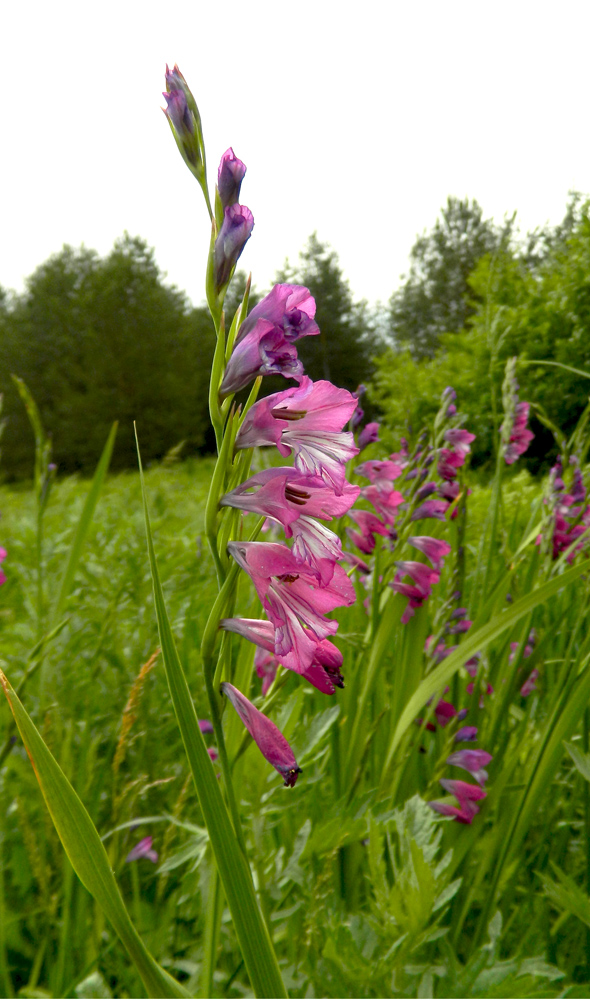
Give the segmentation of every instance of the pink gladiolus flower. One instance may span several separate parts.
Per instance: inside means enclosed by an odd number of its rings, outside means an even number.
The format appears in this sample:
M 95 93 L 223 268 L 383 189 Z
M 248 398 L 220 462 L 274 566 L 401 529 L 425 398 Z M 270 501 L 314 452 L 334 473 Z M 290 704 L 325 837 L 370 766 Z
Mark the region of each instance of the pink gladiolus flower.
M 520 691 L 521 697 L 527 697 L 531 694 L 533 690 L 536 690 L 536 683 L 535 683 L 539 676 L 539 669 L 534 668 L 527 679 L 521 687 Z
M 304 474 L 290 467 L 279 467 L 264 470 L 256 474 L 221 499 L 220 504 L 251 511 L 278 521 L 286 529 L 287 537 L 291 537 L 290 527 L 302 515 L 330 520 L 347 513 L 356 501 L 360 493 L 360 487 L 346 483 L 339 495 L 320 478 Z
M 212 723 L 209 720 L 203 719 L 198 721 L 199 727 L 201 732 L 205 734 L 206 733 L 210 733 L 214 732 Z
M 242 161 L 236 157 L 231 146 L 223 155 L 221 159 L 218 171 L 218 190 L 221 203 L 224 210 L 239 201 L 240 190 L 246 171 L 246 167 Z
M 403 469 L 400 465 L 389 460 L 368 460 L 355 467 L 355 474 L 361 476 L 370 480 L 373 485 L 391 485 L 395 479 L 401 475 Z
M 209 754 L 210 758 L 213 762 L 218 759 L 219 755 L 219 754 L 216 748 L 212 747 L 208 747 L 207 750 L 208 755 Z
M 359 435 L 358 442 L 359 450 L 363 450 L 368 445 L 379 441 L 379 422 L 370 422 L 362 429 Z
M 328 640 L 317 643 L 313 662 L 309 667 L 294 670 L 301 676 L 323 693 L 333 695 L 335 691 L 334 685 L 342 688 L 344 684 L 340 670 L 343 660 L 342 653 Z M 232 618 L 222 620 L 219 627 L 238 634 L 260 647 L 275 660 L 275 629 L 270 621 Z M 276 658 L 276 662 L 291 670 L 281 659 Z M 255 666 L 257 661 L 255 656 Z M 263 685 L 263 695 L 265 690 Z
M 305 286 L 286 284 L 277 284 L 265 298 L 255 306 L 240 326 L 235 343 L 240 343 L 254 328 L 259 319 L 263 319 L 279 329 L 290 344 L 302 337 L 319 334 L 319 328 L 315 320 L 316 304 L 314 298 Z
M 427 536 L 414 536 L 408 538 L 408 542 L 412 547 L 416 548 L 426 556 L 435 570 L 441 571 L 443 559 L 451 553 L 451 545 L 445 541 Z
M 455 742 L 472 741 L 477 738 L 478 728 L 474 726 L 462 726 L 454 736 Z
M 437 721 L 441 728 L 445 727 L 451 719 L 457 715 L 457 710 L 451 703 L 440 699 L 435 708 L 434 713 Z
M 224 220 L 216 240 L 214 248 L 215 285 L 219 292 L 229 281 L 234 268 L 252 232 L 254 224 L 253 215 L 247 207 L 236 204 L 231 204 L 224 210 Z
M 314 570 L 298 562 L 297 557 L 283 544 L 257 542 L 230 542 L 227 549 L 241 567 L 249 574 L 267 614 L 275 629 L 275 653 L 288 668 L 300 673 L 312 664 L 316 655 L 317 644 L 337 631 L 338 623 L 323 616 L 339 606 L 354 604 L 356 597 L 354 587 L 342 567 L 335 565 L 333 577 L 327 587 L 318 587 Z
M 459 808 L 440 802 L 429 802 L 428 805 L 433 809 L 443 815 L 452 816 L 458 821 L 465 824 L 470 824 L 475 816 L 480 811 L 476 803 L 486 797 L 486 792 L 482 789 L 459 780 L 440 779 L 440 783 L 448 793 L 454 795 L 459 804 Z
M 371 485 L 362 489 L 361 492 L 362 497 L 372 504 L 375 509 L 383 518 L 386 524 L 393 524 L 397 515 L 399 508 L 405 499 L 403 495 L 400 491 L 387 488 L 381 488 L 381 485 Z
M 375 534 L 379 534 L 385 537 L 390 536 L 390 531 L 376 515 L 364 510 L 351 510 L 348 515 L 357 525 L 360 530 L 359 532 L 347 527 L 347 533 L 355 545 L 364 553 L 369 555 L 373 552 L 375 545 Z
M 464 464 L 465 458 L 461 453 L 452 451 L 450 449 L 442 448 L 439 453 L 437 465 L 438 474 L 444 479 L 450 481 L 455 479 L 457 475 L 457 469 Z
M 128 863 L 142 858 L 146 858 L 155 864 L 158 860 L 158 853 L 152 849 L 153 838 L 151 836 L 147 836 L 140 841 L 129 853 L 125 860 Z
M 370 566 L 358 556 L 347 551 L 342 551 L 341 555 L 341 559 L 345 561 L 355 569 L 357 569 L 361 575 L 369 575 L 371 571 Z
M 529 414 L 530 406 L 529 402 L 519 402 L 518 395 L 519 386 L 515 376 L 517 357 L 508 360 L 506 367 L 506 373 L 502 390 L 505 415 L 501 428 L 501 446 L 506 464 L 511 465 L 525 452 L 534 436 L 526 427 Z
M 336 493 L 341 493 L 345 478 L 345 463 L 358 453 L 352 433 L 342 431 L 355 407 L 356 401 L 349 391 L 335 387 L 328 381 L 313 382 L 304 376 L 300 385 L 269 396 L 257 402 L 248 412 L 236 439 L 236 448 L 247 448 L 274 444 L 285 457 L 295 452 L 295 467 L 302 472 L 320 476 L 335 489 Z
M 287 341 L 279 328 L 265 320 L 259 320 L 254 328 L 234 349 L 227 365 L 220 389 L 220 395 L 224 397 L 239 390 L 250 383 L 255 377 L 273 374 L 280 374 L 287 378 L 301 379 L 303 375 L 303 366 L 297 355 L 296 347 Z
M 415 510 L 411 517 L 411 521 L 415 521 L 430 518 L 436 519 L 444 521 L 446 512 L 449 506 L 447 502 L 443 500 L 427 500 Z
M 471 451 L 470 446 L 477 436 L 461 428 L 449 428 L 443 435 L 445 440 L 453 447 L 456 452 L 464 457 Z
M 254 706 L 241 692 L 228 682 L 221 683 L 221 689 L 228 698 L 263 755 L 266 759 L 282 776 L 286 787 L 293 787 L 301 770 L 298 766 L 291 748 L 287 741 L 274 723 Z
M 487 780 L 488 776 L 484 768 L 493 758 L 488 752 L 477 749 L 470 750 L 465 748 L 464 750 L 456 751 L 448 757 L 446 763 L 469 771 L 478 783 L 483 786 Z
M 428 568 L 425 564 L 411 561 L 401 561 L 396 564 L 399 570 L 394 580 L 389 584 L 395 592 L 408 597 L 408 603 L 402 615 L 401 622 L 405 625 L 414 614 L 415 609 L 419 608 L 430 595 L 432 585 L 438 583 L 440 577 L 439 573 Z M 403 575 L 408 575 L 413 579 L 415 586 L 409 585 L 401 582 Z
M 254 512 L 273 519 L 282 524 L 287 538 L 295 537 L 293 551 L 300 562 L 308 562 L 317 572 L 323 586 L 327 585 L 332 577 L 335 562 L 341 558 L 341 542 L 337 535 L 313 519 L 317 517 L 329 520 L 347 513 L 358 497 L 361 488 L 345 483 L 340 496 L 320 478 L 308 476 L 289 467 L 265 470 L 255 475 L 221 499 L 220 504 L 227 505 Z

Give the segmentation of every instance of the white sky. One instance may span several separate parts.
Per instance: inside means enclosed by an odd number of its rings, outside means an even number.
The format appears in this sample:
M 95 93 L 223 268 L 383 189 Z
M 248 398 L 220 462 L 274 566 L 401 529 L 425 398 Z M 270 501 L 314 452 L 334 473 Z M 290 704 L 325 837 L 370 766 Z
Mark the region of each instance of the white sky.
M 254 213 L 255 229 L 240 262 L 263 290 L 288 255 L 294 261 L 312 230 L 335 247 L 356 296 L 386 302 L 405 268 L 416 234 L 432 226 L 448 195 L 476 197 L 486 214 L 499 219 L 516 209 L 523 229 L 563 218 L 568 188 L 590 193 L 588 109 L 590 3 L 459 0 L 362 2 L 236 0 L 168 0 L 157 5 L 136 0 L 22 2 L 3 6 L 0 46 L 5 111 L 2 118 L 0 284 L 21 290 L 24 277 L 65 242 L 107 252 L 124 229 L 147 238 L 169 279 L 201 302 L 209 229 L 201 191 L 181 159 L 161 110 L 165 63 L 178 64 L 199 103 L 212 183 L 220 156 L 230 144 L 248 168 L 241 199 Z

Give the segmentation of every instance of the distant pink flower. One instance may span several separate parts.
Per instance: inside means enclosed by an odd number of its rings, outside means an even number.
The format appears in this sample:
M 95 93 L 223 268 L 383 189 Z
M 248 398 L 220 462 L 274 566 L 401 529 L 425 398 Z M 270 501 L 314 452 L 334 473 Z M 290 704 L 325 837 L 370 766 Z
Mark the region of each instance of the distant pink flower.
M 359 434 L 358 443 L 359 449 L 362 450 L 368 445 L 379 441 L 379 422 L 371 422 L 366 424 Z
M 270 652 L 258 646 L 255 652 L 254 660 L 254 664 L 257 675 L 262 681 L 262 695 L 265 696 L 274 681 L 279 664 L 278 660 L 274 654 L 274 642 L 273 644 L 273 652 Z
M 212 747 L 208 747 L 207 749 L 207 753 L 209 754 L 211 760 L 214 761 L 218 759 L 219 755 L 219 754 L 216 748 Z
M 444 479 L 449 481 L 455 479 L 457 475 L 457 469 L 464 464 L 465 459 L 462 453 L 453 451 L 449 449 L 441 448 L 438 455 L 437 468 L 438 474 Z
M 389 489 L 385 484 L 382 483 L 365 487 L 361 491 L 362 497 L 372 504 L 375 509 L 383 518 L 386 524 L 394 524 L 399 508 L 403 503 L 405 499 L 402 493 L 399 490 Z
M 445 816 L 453 816 L 459 823 L 470 824 L 475 816 L 479 811 L 479 806 L 475 803 L 486 797 L 486 792 L 482 789 L 459 780 L 440 779 L 440 783 L 445 790 L 456 798 L 459 804 L 459 808 L 447 804 L 435 801 L 429 802 L 428 805 L 434 810 Z
M 213 725 L 209 720 L 205 719 L 201 719 L 198 724 L 201 732 L 205 734 L 206 733 L 213 733 Z
M 518 396 L 519 385 L 516 379 L 516 371 L 517 357 L 509 358 L 506 367 L 506 373 L 502 388 L 504 411 L 504 419 L 500 429 L 501 433 L 501 448 L 506 464 L 511 465 L 526 451 L 534 436 L 526 427 L 529 415 L 530 406 L 529 402 L 520 402 Z
M 374 514 L 368 511 L 358 509 L 354 509 L 349 512 L 349 516 L 356 524 L 360 530 L 356 531 L 347 527 L 347 534 L 359 550 L 369 556 L 373 551 L 375 546 L 375 535 L 379 534 L 385 537 L 390 536 L 390 531 L 380 519 Z
M 440 699 L 434 710 L 435 717 L 439 725 L 444 728 L 451 719 L 457 715 L 457 710 L 451 703 Z
M 341 559 L 345 561 L 358 570 L 361 575 L 366 575 L 370 574 L 371 570 L 370 566 L 358 556 L 347 551 L 342 551 Z
M 450 428 L 444 432 L 444 439 L 453 447 L 456 452 L 465 456 L 470 452 L 470 446 L 477 436 L 461 428 Z
M 533 690 L 536 690 L 536 683 L 535 683 L 539 676 L 539 669 L 534 668 L 527 679 L 521 687 L 520 691 L 521 697 L 527 697 L 531 694 Z
M 478 728 L 474 726 L 462 726 L 456 733 L 454 738 L 455 742 L 472 741 L 477 738 Z
M 395 578 L 390 584 L 395 593 L 408 597 L 408 603 L 400 620 L 405 625 L 414 614 L 415 609 L 419 608 L 430 595 L 432 585 L 438 583 L 441 574 L 430 569 L 426 564 L 412 561 L 399 561 L 397 565 L 398 571 Z M 413 585 L 403 583 L 402 578 L 406 575 L 410 576 L 413 581 Z
M 7 556 L 7 551 L 2 547 L 0 547 L 0 563 L 4 561 Z M 0 585 L 4 584 L 7 578 L 3 570 L 0 568 Z
M 236 157 L 231 146 L 223 155 L 221 159 L 218 171 L 218 182 L 217 186 L 221 203 L 224 210 L 239 201 L 240 190 L 246 171 L 246 167 L 242 161 Z
M 320 334 L 319 328 L 314 319 L 316 308 L 315 300 L 307 288 L 299 285 L 283 284 L 276 284 L 268 295 L 263 298 L 252 310 L 240 326 L 235 343 L 238 343 L 253 330 L 258 320 L 263 319 L 278 327 L 287 341 L 292 343 L 301 337 Z
M 266 759 L 282 776 L 287 787 L 293 787 L 301 770 L 298 766 L 291 747 L 278 728 L 270 719 L 261 712 L 236 688 L 228 682 L 221 683 L 221 689 L 228 698 L 263 755 Z
M 493 758 L 488 752 L 477 749 L 471 750 L 465 749 L 456 751 L 447 758 L 446 763 L 469 771 L 478 783 L 483 786 L 487 780 L 488 776 L 484 768 L 490 763 Z
M 287 378 L 301 379 L 303 375 L 303 366 L 298 358 L 295 346 L 286 340 L 280 329 L 269 322 L 261 319 L 246 337 L 235 346 L 226 368 L 219 393 L 223 397 L 235 392 L 247 385 L 256 377 L 273 374 L 280 374 Z
M 402 466 L 389 460 L 367 460 L 356 467 L 354 471 L 356 475 L 369 479 L 372 484 L 377 485 L 381 483 L 390 484 L 402 474 Z
M 445 514 L 449 505 L 445 500 L 427 500 L 415 510 L 411 517 L 411 521 L 415 521 L 430 518 L 441 520 L 445 521 Z
M 413 536 L 408 538 L 408 543 L 426 556 L 435 570 L 441 571 L 443 559 L 451 553 L 451 547 L 448 542 L 428 536 Z
M 215 284 L 218 291 L 225 287 L 229 281 L 234 268 L 252 232 L 254 221 L 253 215 L 247 207 L 236 204 L 231 204 L 224 210 L 224 220 L 216 240 L 214 248 L 214 262 Z
M 314 571 L 298 561 L 296 557 L 284 544 L 258 542 L 229 542 L 228 550 L 241 567 L 250 575 L 262 604 L 275 629 L 275 653 L 287 667 L 301 673 L 314 662 L 317 644 L 338 630 L 338 622 L 324 618 L 325 614 L 340 606 L 354 604 L 356 597 L 354 587 L 341 566 L 335 565 L 333 577 L 327 587 L 318 587 Z
M 158 862 L 158 853 L 152 849 L 153 838 L 151 836 L 147 836 L 140 841 L 129 853 L 125 859 L 126 863 L 135 861 L 142 858 L 146 858 L 154 863 L 154 864 Z

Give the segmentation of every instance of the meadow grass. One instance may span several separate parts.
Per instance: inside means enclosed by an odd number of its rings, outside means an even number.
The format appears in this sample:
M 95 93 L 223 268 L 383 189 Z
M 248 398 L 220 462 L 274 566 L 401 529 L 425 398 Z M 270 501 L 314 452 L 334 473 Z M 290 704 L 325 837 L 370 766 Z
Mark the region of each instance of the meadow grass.
M 480 744 L 494 754 L 490 794 L 472 827 L 437 820 L 427 807 L 452 746 L 450 730 L 408 732 L 381 795 L 382 763 L 402 704 L 395 694 L 405 657 L 418 657 L 437 607 L 433 596 L 428 621 L 416 618 L 388 639 L 363 717 L 360 769 L 345 770 L 351 726 L 362 689 L 364 612 L 361 604 L 339 614 L 348 685 L 336 704 L 286 673 L 276 694 L 274 719 L 295 747 L 305 773 L 294 791 L 284 790 L 231 715 L 224 720 L 258 896 L 270 927 L 286 985 L 292 996 L 583 996 L 572 981 L 586 979 L 587 934 L 571 900 L 560 869 L 579 882 L 586 869 L 587 786 L 562 744 L 583 730 L 577 746 L 584 749 L 583 707 L 544 759 L 547 788 L 535 794 L 528 826 L 516 830 L 511 821 L 525 809 L 536 757 L 564 716 L 564 663 L 578 663 L 573 674 L 583 676 L 587 598 L 582 584 L 534 611 L 489 647 L 485 668 L 497 691 L 482 709 L 472 697 L 469 720 L 480 726 Z M 212 996 L 251 995 L 233 928 L 211 866 L 207 835 L 189 775 L 161 663 L 146 546 L 138 474 L 125 472 L 107 479 L 62 621 L 21 697 L 48 745 L 88 809 L 100 833 L 136 925 L 153 955 L 195 995 L 202 993 L 204 968 L 213 953 Z M 99 909 L 75 877 L 52 828 L 20 741 L 15 741 L 8 708 L 0 706 L 2 730 L 7 736 L 1 787 L 4 919 L 0 959 L 6 996 L 144 996 L 137 975 Z M 205 500 L 213 463 L 205 459 L 147 469 L 145 476 L 155 546 L 173 631 L 199 716 L 207 715 L 198 649 L 215 591 L 213 560 L 203 542 Z M 32 489 L 5 486 L 0 489 L 3 539 L 10 539 L 2 601 L 2 668 L 16 688 L 40 633 L 44 632 L 59 572 L 90 483 L 74 477 L 55 483 L 45 515 L 42 622 L 36 598 L 35 505 Z M 543 487 L 522 472 L 505 483 L 501 527 L 505 546 L 515 552 Z M 541 637 L 533 662 L 546 664 L 539 691 L 525 701 L 514 688 L 518 659 L 508 671 L 509 641 L 523 641 L 533 624 Z M 465 591 L 473 586 L 479 540 L 490 505 L 490 487 L 475 486 L 469 504 Z M 256 694 L 251 648 L 235 646 L 234 672 L 246 693 Z M 130 848 L 149 834 L 160 860 L 124 863 Z M 248 586 L 241 586 L 237 599 L 242 613 L 255 612 Z M 457 674 L 450 683 L 453 698 L 462 701 Z

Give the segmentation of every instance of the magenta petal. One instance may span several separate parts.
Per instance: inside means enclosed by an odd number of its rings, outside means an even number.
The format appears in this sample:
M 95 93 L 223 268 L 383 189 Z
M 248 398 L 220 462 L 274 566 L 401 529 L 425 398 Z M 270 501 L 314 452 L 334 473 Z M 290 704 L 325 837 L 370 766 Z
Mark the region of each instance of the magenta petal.
M 140 841 L 129 853 L 125 859 L 126 863 L 134 861 L 144 857 L 153 862 L 153 863 L 157 863 L 158 859 L 158 855 L 156 851 L 152 849 L 152 844 L 153 840 L 151 836 L 147 836 Z
M 283 777 L 286 786 L 293 787 L 301 770 L 298 766 L 291 748 L 287 741 L 274 723 L 254 706 L 241 692 L 228 682 L 221 683 L 221 689 L 231 702 L 251 736 L 266 759 Z

